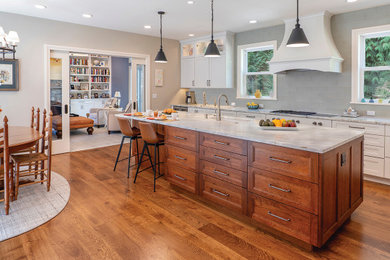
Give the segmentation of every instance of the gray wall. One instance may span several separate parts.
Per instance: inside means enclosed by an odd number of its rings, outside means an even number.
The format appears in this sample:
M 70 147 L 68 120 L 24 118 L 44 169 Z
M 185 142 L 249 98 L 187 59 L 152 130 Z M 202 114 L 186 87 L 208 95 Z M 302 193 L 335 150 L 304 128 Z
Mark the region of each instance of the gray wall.
M 265 108 L 274 109 L 286 109 L 307 110 L 320 112 L 341 113 L 348 106 L 351 99 L 351 41 L 353 29 L 390 24 L 390 5 L 332 16 L 331 22 L 332 32 L 336 45 L 342 56 L 345 60 L 343 64 L 343 73 L 340 74 L 311 71 L 299 72 L 295 71 L 284 74 L 278 75 L 278 101 L 261 101 L 265 106 Z M 272 40 L 276 40 L 280 44 L 284 34 L 284 25 L 237 33 L 235 37 L 236 45 L 240 45 Z M 236 100 L 236 88 L 224 90 L 207 90 L 199 89 L 195 90 L 198 103 L 202 103 L 202 92 L 206 91 L 208 98 L 208 103 L 213 104 L 216 97 L 221 93 L 227 93 L 231 102 L 235 102 L 240 106 L 245 106 L 249 100 L 244 99 Z M 379 116 L 390 116 L 390 107 L 386 106 L 370 105 L 354 105 L 354 107 L 363 113 L 367 110 L 375 110 Z
M 129 58 L 112 57 L 111 61 L 112 81 L 112 95 L 113 97 L 116 91 L 120 91 L 121 95 L 121 107 L 124 109 L 129 101 Z

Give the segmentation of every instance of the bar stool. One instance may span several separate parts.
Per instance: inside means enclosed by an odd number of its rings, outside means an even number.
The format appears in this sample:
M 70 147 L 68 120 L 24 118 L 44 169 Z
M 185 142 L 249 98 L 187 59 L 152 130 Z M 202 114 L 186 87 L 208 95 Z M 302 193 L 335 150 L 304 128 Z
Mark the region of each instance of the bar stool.
M 129 179 L 130 169 L 130 168 L 134 166 L 139 164 L 138 140 L 141 136 L 140 135 L 140 131 L 136 128 L 132 128 L 128 119 L 119 117 L 117 117 L 121 132 L 123 135 L 120 147 L 117 156 L 114 168 L 113 172 L 114 170 L 115 172 L 118 162 L 125 160 L 128 160 L 128 172 L 127 174 Z M 126 138 L 130 138 L 130 143 L 129 154 L 128 158 L 125 158 L 121 160 L 119 160 L 123 145 Z M 131 156 L 132 146 L 132 141 L 135 140 L 136 144 L 137 154 L 133 156 Z M 137 161 L 134 165 L 130 165 L 130 161 L 132 157 L 137 156 Z
M 160 151 L 159 147 L 164 144 L 164 138 L 155 131 L 152 124 L 139 122 L 139 126 L 141 134 L 142 139 L 144 140 L 144 144 L 143 149 L 141 155 L 140 162 L 142 162 L 143 157 L 146 150 L 151 166 L 146 168 L 141 171 L 139 171 L 141 163 L 140 163 L 138 165 L 136 174 L 134 180 L 135 184 L 137 177 L 139 173 L 147 169 L 152 168 L 154 175 L 154 191 L 155 193 L 156 180 L 163 176 L 160 172 L 160 156 L 159 151 Z M 154 164 L 149 150 L 149 146 L 154 146 Z M 156 175 L 158 171 L 158 177 Z

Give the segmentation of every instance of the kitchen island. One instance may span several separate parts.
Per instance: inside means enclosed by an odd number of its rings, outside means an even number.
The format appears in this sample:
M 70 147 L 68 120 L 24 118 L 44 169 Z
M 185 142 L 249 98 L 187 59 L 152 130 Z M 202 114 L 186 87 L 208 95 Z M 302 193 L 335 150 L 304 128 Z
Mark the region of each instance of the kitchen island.
M 155 121 L 140 117 L 126 117 L 130 120 L 146 121 L 164 126 L 166 149 L 166 178 L 173 186 L 192 194 L 207 204 L 220 208 L 243 220 L 272 232 L 299 245 L 321 247 L 351 215 L 363 200 L 362 172 L 363 152 L 363 131 L 356 130 L 308 127 L 303 126 L 296 131 L 286 132 L 261 130 L 256 120 L 231 119 L 220 121 L 200 115 L 181 113 L 179 121 Z

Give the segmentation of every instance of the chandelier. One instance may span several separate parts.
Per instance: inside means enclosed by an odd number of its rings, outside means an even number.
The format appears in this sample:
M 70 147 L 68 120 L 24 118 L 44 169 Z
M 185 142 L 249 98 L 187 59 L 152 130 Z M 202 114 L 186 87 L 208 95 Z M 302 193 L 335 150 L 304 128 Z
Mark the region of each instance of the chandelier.
M 0 59 L 5 59 L 7 54 L 12 54 L 13 59 L 15 59 L 16 48 L 17 44 L 20 40 L 18 35 L 16 31 L 10 31 L 7 35 L 4 30 L 0 25 Z

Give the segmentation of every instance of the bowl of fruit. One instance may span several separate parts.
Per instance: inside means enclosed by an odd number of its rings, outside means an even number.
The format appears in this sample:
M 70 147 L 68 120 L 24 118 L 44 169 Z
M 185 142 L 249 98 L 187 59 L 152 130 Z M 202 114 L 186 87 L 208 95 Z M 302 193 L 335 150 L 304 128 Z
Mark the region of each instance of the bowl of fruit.
M 260 105 L 253 102 L 252 103 L 248 102 L 247 104 L 247 108 L 253 110 L 259 109 L 260 106 L 258 106 Z
M 275 118 L 271 120 L 270 119 L 262 120 L 260 120 L 259 125 L 261 129 L 265 130 L 269 130 L 288 131 L 294 131 L 298 130 L 296 122 L 293 120 L 289 120 L 283 119 Z
M 164 109 L 163 112 L 163 114 L 170 115 L 173 113 L 177 113 L 178 112 L 170 108 L 166 109 Z

